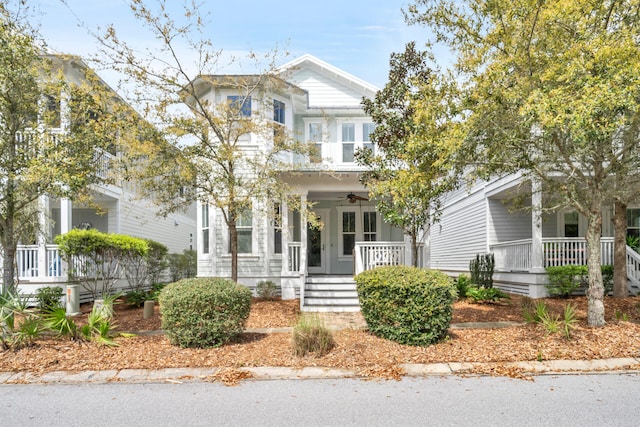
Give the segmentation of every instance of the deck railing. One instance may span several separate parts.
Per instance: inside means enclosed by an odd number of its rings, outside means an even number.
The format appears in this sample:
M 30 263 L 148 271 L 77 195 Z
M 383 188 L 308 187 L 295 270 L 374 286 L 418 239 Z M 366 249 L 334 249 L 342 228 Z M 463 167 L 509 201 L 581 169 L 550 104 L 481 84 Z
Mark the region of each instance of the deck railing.
M 628 246 L 626 248 L 627 272 L 627 276 L 630 281 L 633 288 L 640 289 L 640 255 L 634 250 Z
M 588 256 L 585 238 L 543 238 L 543 267 L 569 265 L 586 265 Z M 496 262 L 496 270 L 507 271 L 527 271 L 532 267 L 531 260 L 531 252 L 532 242 L 530 238 L 515 241 L 505 242 L 490 245 L 490 251 L 494 253 Z M 613 238 L 603 237 L 601 241 L 601 264 L 610 266 L 613 262 Z
M 409 251 L 405 242 L 356 242 L 354 250 L 355 264 L 355 274 L 381 266 L 398 265 L 406 265 L 410 264 L 410 260 L 408 256 Z

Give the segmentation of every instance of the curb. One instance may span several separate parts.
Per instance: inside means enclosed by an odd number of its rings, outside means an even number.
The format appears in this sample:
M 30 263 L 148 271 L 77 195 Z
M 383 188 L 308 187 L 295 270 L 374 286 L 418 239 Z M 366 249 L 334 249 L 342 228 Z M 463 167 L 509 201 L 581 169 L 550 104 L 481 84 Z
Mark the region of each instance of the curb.
M 617 358 L 596 360 L 561 360 L 537 362 L 485 362 L 462 363 L 456 362 L 428 364 L 403 364 L 399 365 L 404 372 L 404 377 L 482 376 L 503 376 L 521 378 L 527 375 L 533 376 L 567 374 L 640 374 L 640 358 Z M 124 382 L 129 383 L 168 383 L 179 384 L 189 382 L 206 382 L 217 381 L 216 374 L 223 374 L 230 371 L 226 368 L 166 368 L 157 370 L 135 369 L 71 372 L 61 371 L 48 372 L 41 375 L 29 372 L 0 372 L 0 384 L 64 384 Z M 359 374 L 354 370 L 317 367 L 292 368 L 287 367 L 245 367 L 231 370 L 242 378 L 256 380 L 343 379 L 345 378 L 372 379 L 378 378 Z

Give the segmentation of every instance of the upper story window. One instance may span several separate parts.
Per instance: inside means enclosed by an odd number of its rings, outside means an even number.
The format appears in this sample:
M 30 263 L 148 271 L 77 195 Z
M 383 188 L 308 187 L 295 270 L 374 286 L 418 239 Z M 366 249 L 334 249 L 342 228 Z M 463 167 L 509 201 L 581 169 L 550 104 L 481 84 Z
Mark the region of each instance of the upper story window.
M 311 157 L 311 161 L 316 162 L 320 162 L 322 158 L 322 152 L 323 130 L 323 126 L 321 122 L 312 122 L 308 124 L 308 130 L 307 141 L 312 144 L 314 144 L 315 151 Z
M 355 123 L 342 123 L 342 162 L 354 162 L 355 144 Z
M 274 99 L 274 121 L 281 124 L 285 125 L 285 103 L 281 101 L 277 100 Z
M 238 111 L 239 115 L 243 117 L 251 117 L 251 112 L 252 108 L 251 101 L 251 96 L 227 96 L 227 100 L 229 104 L 232 109 Z
M 373 123 L 363 123 L 362 125 L 363 139 L 363 147 L 371 149 L 373 151 L 374 149 L 374 145 L 371 141 L 371 134 L 374 132 L 375 128 L 375 124 Z

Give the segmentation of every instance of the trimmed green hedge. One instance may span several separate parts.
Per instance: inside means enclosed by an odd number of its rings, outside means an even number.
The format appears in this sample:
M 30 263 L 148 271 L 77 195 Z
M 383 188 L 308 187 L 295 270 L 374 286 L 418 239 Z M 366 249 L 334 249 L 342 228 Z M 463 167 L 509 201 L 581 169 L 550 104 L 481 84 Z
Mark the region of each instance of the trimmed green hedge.
M 582 286 L 588 286 L 588 267 L 585 265 L 567 265 L 563 266 L 545 267 L 549 283 L 545 285 L 551 297 L 568 297 Z M 601 268 L 605 293 L 606 294 L 610 293 L 613 288 L 613 266 L 604 264 Z
M 219 278 L 188 278 L 167 285 L 161 292 L 159 298 L 160 309 L 162 316 L 162 327 L 171 344 L 183 347 L 194 347 L 198 348 L 217 347 L 223 345 L 242 334 L 250 311 L 251 293 L 249 289 L 230 280 Z
M 451 321 L 453 305 L 457 293 L 452 279 L 442 272 L 405 266 L 389 266 L 366 271 L 356 276 L 357 289 L 363 316 L 370 331 L 377 336 L 404 344 L 425 346 L 436 342 L 445 337 Z

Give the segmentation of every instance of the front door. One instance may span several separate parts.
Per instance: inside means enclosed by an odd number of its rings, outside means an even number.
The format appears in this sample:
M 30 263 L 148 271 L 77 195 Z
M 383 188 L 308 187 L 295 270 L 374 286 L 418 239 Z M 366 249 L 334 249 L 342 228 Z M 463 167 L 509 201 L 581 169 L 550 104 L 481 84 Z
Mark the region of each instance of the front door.
M 326 274 L 328 271 L 328 250 L 327 239 L 329 224 L 329 209 L 318 209 L 314 211 L 319 218 L 323 225 L 322 230 L 308 226 L 307 227 L 307 270 L 309 274 Z

